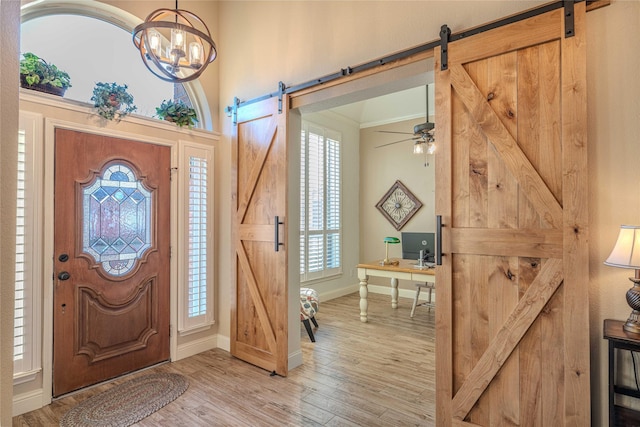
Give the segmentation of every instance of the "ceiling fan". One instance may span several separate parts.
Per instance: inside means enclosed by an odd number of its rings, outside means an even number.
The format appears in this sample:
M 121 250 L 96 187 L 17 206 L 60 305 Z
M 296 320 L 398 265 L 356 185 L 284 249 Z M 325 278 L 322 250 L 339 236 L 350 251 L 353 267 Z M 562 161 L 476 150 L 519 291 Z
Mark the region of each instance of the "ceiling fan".
M 386 131 L 382 130 L 377 132 L 385 133 L 412 135 L 411 137 L 377 146 L 374 148 L 379 148 L 411 140 L 415 141 L 413 150 L 414 154 L 423 154 L 425 150 L 425 145 L 428 154 L 432 154 L 435 150 L 435 124 L 430 122 L 429 121 L 429 114 L 428 93 L 429 89 L 427 84 L 426 89 L 426 122 L 414 126 L 413 133 L 408 132 Z

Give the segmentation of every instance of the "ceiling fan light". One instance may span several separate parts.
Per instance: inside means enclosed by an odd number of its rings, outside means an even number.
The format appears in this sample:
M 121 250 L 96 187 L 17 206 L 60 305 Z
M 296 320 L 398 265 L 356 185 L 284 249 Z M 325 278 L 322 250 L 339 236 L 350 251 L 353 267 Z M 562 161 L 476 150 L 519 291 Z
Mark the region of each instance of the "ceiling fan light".
M 418 141 L 414 143 L 413 152 L 413 154 L 422 154 L 424 153 L 424 149 L 423 144 L 421 141 Z
M 432 142 L 430 143 L 429 143 L 427 148 L 427 152 L 429 155 L 433 155 L 436 149 L 436 147 L 434 143 Z

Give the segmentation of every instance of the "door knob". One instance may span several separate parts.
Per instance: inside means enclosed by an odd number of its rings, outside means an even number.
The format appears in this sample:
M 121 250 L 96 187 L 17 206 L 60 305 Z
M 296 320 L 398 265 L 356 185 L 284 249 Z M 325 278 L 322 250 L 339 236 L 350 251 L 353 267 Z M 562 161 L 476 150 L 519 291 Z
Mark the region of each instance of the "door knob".
M 66 281 L 67 280 L 71 277 L 69 273 L 65 271 L 58 273 L 58 279 L 62 281 Z

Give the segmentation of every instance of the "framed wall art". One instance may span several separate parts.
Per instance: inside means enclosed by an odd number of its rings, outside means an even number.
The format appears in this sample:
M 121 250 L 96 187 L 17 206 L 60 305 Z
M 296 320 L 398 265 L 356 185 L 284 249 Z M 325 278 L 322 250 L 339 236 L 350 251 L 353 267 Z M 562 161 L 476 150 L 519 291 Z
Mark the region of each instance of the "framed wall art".
M 400 230 L 415 214 L 423 205 L 407 188 L 401 181 L 397 180 L 376 205 L 377 208 L 389 222 L 393 225 L 396 230 Z

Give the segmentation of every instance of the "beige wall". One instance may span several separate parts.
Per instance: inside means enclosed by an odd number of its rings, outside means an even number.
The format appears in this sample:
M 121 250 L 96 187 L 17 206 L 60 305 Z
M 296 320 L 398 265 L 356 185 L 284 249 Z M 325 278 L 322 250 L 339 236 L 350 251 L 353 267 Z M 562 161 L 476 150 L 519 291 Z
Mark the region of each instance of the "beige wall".
M 433 156 L 417 155 L 413 154 L 413 141 L 407 141 L 385 147 L 375 148 L 380 145 L 410 137 L 410 135 L 393 134 L 377 132 L 381 130 L 399 132 L 412 131 L 415 124 L 424 123 L 425 119 L 415 119 L 397 123 L 363 129 L 361 133 L 360 158 L 360 232 L 361 263 L 384 258 L 385 252 L 384 237 L 389 236 L 401 237 L 401 232 L 435 232 L 435 180 Z M 401 230 L 397 231 L 377 209 L 376 205 L 396 180 L 400 180 L 417 198 L 423 205 Z M 389 257 L 402 257 L 401 244 L 389 245 Z M 414 283 L 402 280 L 398 282 L 400 288 L 415 290 Z M 388 286 L 388 279 L 371 277 L 370 283 Z M 430 164 L 425 167 L 425 161 Z
M 600 418 L 593 418 L 605 425 L 608 391 L 607 360 L 606 341 L 602 339 L 603 320 L 609 318 L 625 320 L 631 311 L 625 300 L 625 291 L 632 286 L 627 278 L 633 275 L 633 271 L 604 266 L 603 262 L 612 250 L 621 224 L 640 224 L 640 170 L 637 166 L 637 160 L 640 156 L 640 84 L 637 77 L 640 63 L 640 1 L 616 1 L 610 6 L 587 14 L 587 51 L 589 167 L 591 172 L 589 181 L 590 191 L 589 213 L 590 217 L 590 282 L 587 290 L 590 297 L 590 317 L 592 381 L 592 398 L 595 407 L 594 411 L 600 410 Z M 632 375 L 631 362 L 627 359 L 625 363 L 627 378 Z
M 441 24 L 446 23 L 456 32 L 545 2 L 473 1 L 427 1 L 417 2 L 381 1 L 363 2 L 249 1 L 204 2 L 192 1 L 181 5 L 208 15 L 212 32 L 217 32 L 220 55 L 214 73 L 219 70 L 219 80 L 207 75 L 202 79 L 213 109 L 216 99 L 221 108 L 232 103 L 234 96 L 245 99 L 276 91 L 278 81 L 295 84 L 437 38 Z M 601 265 L 616 238 L 618 226 L 623 223 L 640 223 L 640 191 L 636 189 L 640 177 L 636 163 L 640 150 L 640 88 L 636 76 L 640 63 L 637 53 L 640 49 L 640 2 L 616 0 L 611 6 L 589 13 L 587 18 L 588 64 L 590 187 L 590 283 L 584 286 L 590 297 L 590 330 L 591 334 L 593 425 L 606 425 L 606 353 L 602 335 L 602 321 L 606 318 L 625 319 L 630 311 L 624 299 L 630 273 Z M 221 267 L 230 265 L 229 235 L 230 215 L 230 199 L 224 190 L 229 188 L 231 120 L 220 114 L 221 143 L 216 155 L 220 196 L 216 198 L 216 214 L 219 237 L 217 262 Z M 218 273 L 218 305 L 219 333 L 228 335 L 230 271 Z M 5 96 L 6 77 L 3 72 L 0 105 L 3 141 L 14 132 L 16 119 L 4 112 L 17 110 L 15 96 Z M 16 50 L 11 39 L 5 33 L 10 23 L 5 22 L 6 10 L 11 2 L 2 1 L 2 52 Z M 139 1 L 117 3 L 124 8 L 136 8 L 140 13 L 150 5 L 171 6 L 166 4 Z M 0 408 L 7 408 L 10 392 L 3 382 Z M 14 160 L 3 153 L 0 159 L 3 176 Z M 11 229 L 11 219 L 1 210 L 2 230 Z M 11 243 L 4 240 L 0 242 L 2 255 L 14 251 Z M 1 315 L 6 315 L 9 303 L 5 297 L 2 301 Z M 5 279 L 0 289 L 6 293 L 10 284 Z M 2 373 L 8 359 L 3 356 Z M 12 127 L 5 133 L 5 123 Z M 3 178 L 2 185 L 11 185 Z

